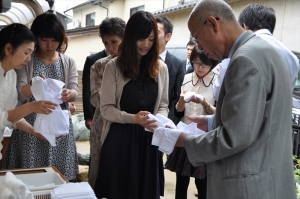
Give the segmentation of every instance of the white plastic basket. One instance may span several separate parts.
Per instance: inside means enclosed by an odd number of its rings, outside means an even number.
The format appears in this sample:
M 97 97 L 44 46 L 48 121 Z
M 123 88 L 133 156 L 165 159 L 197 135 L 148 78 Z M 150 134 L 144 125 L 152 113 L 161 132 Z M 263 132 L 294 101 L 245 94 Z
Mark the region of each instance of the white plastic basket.
M 45 190 L 41 191 L 32 191 L 33 194 L 35 199 L 51 199 L 51 190 Z

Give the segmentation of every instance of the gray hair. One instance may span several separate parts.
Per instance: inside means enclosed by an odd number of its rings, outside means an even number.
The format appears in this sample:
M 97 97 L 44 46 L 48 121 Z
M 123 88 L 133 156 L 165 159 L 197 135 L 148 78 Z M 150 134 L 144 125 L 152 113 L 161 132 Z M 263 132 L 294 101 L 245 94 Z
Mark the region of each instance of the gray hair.
M 232 9 L 225 1 L 221 0 L 200 0 L 196 5 L 192 11 L 189 17 L 189 20 L 191 17 L 195 17 L 195 21 L 197 21 L 197 23 L 202 24 L 205 20 L 206 18 L 210 16 L 219 17 L 222 21 L 226 21 L 228 22 L 233 21 L 237 21 L 235 17 L 235 15 Z

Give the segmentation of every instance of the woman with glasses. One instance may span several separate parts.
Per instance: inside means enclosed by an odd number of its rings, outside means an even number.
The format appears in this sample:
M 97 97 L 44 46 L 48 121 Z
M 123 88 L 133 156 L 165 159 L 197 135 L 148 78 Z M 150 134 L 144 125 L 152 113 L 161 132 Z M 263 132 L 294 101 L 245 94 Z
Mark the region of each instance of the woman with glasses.
M 190 59 L 194 72 L 185 75 L 182 87 L 181 88 L 181 95 L 175 109 L 175 116 L 179 118 L 186 124 L 190 122 L 184 115 L 192 116 L 213 114 L 215 110 L 213 92 L 212 88 L 213 84 L 216 79 L 216 75 L 211 71 L 219 62 L 208 58 L 204 53 L 204 51 L 200 50 L 195 46 L 192 51 Z M 187 199 L 187 191 L 190 179 L 190 177 L 195 177 L 195 183 L 198 190 L 198 199 L 206 199 L 206 167 L 204 164 L 194 168 L 189 161 L 185 149 L 183 148 L 176 147 L 166 163 L 166 168 L 176 173 L 176 186 L 175 199 Z M 203 95 L 204 100 L 194 97 L 188 102 L 184 102 L 184 94 L 188 91 Z
M 30 88 L 31 84 L 30 81 L 32 77 L 39 75 L 49 78 L 59 80 L 65 83 L 61 93 L 61 98 L 63 102 L 60 106 L 62 110 L 69 110 L 69 102 L 73 102 L 77 99 L 79 90 L 78 85 L 78 75 L 75 61 L 71 58 L 56 51 L 61 47 L 65 37 L 65 30 L 60 20 L 56 15 L 49 13 L 43 13 L 35 18 L 31 26 L 31 30 L 37 41 L 36 50 L 32 55 L 30 60 L 25 67 L 17 71 L 17 85 L 19 100 L 22 104 L 35 101 Z M 72 120 L 69 116 L 69 133 L 56 140 L 56 146 L 52 146 L 49 142 L 38 139 L 21 131 L 13 131 L 3 164 L 3 168 L 11 169 L 12 168 L 28 168 L 50 166 L 56 166 L 64 176 L 69 180 L 75 179 L 78 172 L 78 162 Z M 36 114 L 32 113 L 25 117 L 26 121 L 33 125 L 36 120 Z
M 34 51 L 35 39 L 34 35 L 31 32 L 25 25 L 16 23 L 4 27 L 0 32 L 0 103 L 0 151 L 2 150 L 2 140 L 5 127 L 17 128 L 31 135 L 41 139 L 45 139 L 42 135 L 34 132 L 33 126 L 22 118 L 33 112 L 43 114 L 47 114 L 51 113 L 51 109 L 55 109 L 56 104 L 48 101 L 37 101 L 25 104 L 16 108 L 18 101 L 18 94 L 16 89 L 17 79 L 16 73 L 14 69 L 18 70 L 22 68 L 30 61 L 32 52 Z M 2 159 L 2 156 L 0 152 L 0 159 Z

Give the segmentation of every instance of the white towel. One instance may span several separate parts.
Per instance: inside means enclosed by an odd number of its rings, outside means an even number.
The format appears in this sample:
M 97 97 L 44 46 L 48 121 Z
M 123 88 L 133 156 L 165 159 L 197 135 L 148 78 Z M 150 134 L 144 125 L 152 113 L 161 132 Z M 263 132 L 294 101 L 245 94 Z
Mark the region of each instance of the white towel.
M 159 150 L 167 154 L 167 155 L 171 154 L 173 150 L 178 138 L 182 131 L 177 129 L 172 129 L 160 127 L 155 129 L 153 137 L 154 137 L 158 137 L 158 139 L 157 138 L 155 143 L 152 138 L 152 145 L 155 145 L 159 147 Z M 157 140 L 158 140 L 159 140 L 158 143 Z M 156 139 L 154 138 L 154 140 Z
M 34 123 L 34 131 L 43 135 L 49 142 L 52 146 L 56 146 L 56 137 L 68 134 L 69 132 L 69 110 L 62 110 L 60 106 L 57 106 L 55 110 L 52 110 L 52 113 L 47 115 L 43 114 L 37 114 L 36 119 Z M 36 100 L 48 100 L 58 104 L 64 103 L 61 99 L 61 94 L 64 83 L 61 81 L 53 79 L 44 79 L 39 76 L 32 78 L 32 84 L 31 89 L 32 93 Z
M 33 194 L 29 191 L 24 183 L 20 180 L 15 177 L 11 172 L 7 172 L 1 185 L 0 184 L 1 190 L 4 188 L 2 192 L 0 190 L 0 198 L 10 198 L 8 197 L 15 199 L 34 199 L 34 198 Z M 4 196 L 6 197 L 1 197 Z
M 82 183 L 70 183 L 62 185 L 61 186 L 56 188 L 51 191 L 51 199 L 97 199 L 92 188 L 90 187 L 89 183 L 85 182 L 80 182 Z
M 194 92 L 186 92 L 184 95 L 184 100 L 185 102 L 189 102 L 193 96 L 194 96 L 200 99 L 201 100 L 205 99 L 204 98 L 201 94 L 197 94 Z

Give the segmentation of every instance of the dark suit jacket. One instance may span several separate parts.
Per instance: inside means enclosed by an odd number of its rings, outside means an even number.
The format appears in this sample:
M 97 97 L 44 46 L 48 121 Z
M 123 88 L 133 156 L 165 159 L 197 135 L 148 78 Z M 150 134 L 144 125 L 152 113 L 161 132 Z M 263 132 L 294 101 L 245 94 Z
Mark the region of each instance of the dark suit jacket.
M 184 64 L 184 68 L 185 74 L 188 74 L 193 72 L 194 70 L 192 66 L 189 66 L 187 70 L 186 68 L 186 64 L 187 60 L 188 59 L 183 60 Z
M 185 62 L 184 62 L 168 52 L 167 52 L 165 60 L 165 64 L 167 65 L 169 74 L 169 116 L 168 116 L 176 125 L 180 120 L 180 118 L 175 117 L 174 112 L 174 108 L 179 99 L 181 91 L 181 86 L 184 78 L 185 72 L 184 68 L 185 66 Z
M 84 118 L 85 120 L 90 119 L 92 119 L 95 111 L 95 109 L 90 102 L 91 91 L 90 90 L 90 69 L 93 64 L 98 60 L 107 56 L 107 55 L 104 49 L 103 51 L 93 54 L 87 57 L 85 62 L 82 77 L 82 96 L 83 104 Z

